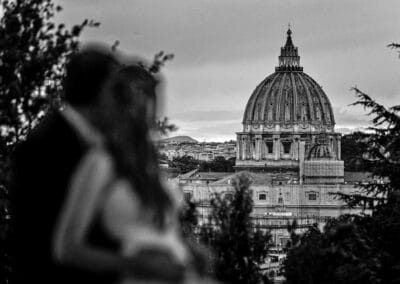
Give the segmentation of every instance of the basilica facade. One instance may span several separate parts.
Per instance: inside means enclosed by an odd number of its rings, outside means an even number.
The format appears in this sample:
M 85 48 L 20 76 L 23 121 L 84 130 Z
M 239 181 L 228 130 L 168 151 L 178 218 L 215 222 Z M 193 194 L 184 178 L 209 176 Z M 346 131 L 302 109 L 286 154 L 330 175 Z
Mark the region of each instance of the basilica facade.
M 281 48 L 275 72 L 268 76 L 255 88 L 248 101 L 244 111 L 241 131 L 237 133 L 236 173 L 215 173 L 194 171 L 181 175 L 175 180 L 183 191 L 186 198 L 191 199 L 197 203 L 201 216 L 206 217 L 210 211 L 210 200 L 214 193 L 230 196 L 233 192 L 232 181 L 238 174 L 244 172 L 249 176 L 251 183 L 250 189 L 254 200 L 253 217 L 256 225 L 272 230 L 275 243 L 281 243 L 288 239 L 287 223 L 296 219 L 300 228 L 306 228 L 316 223 L 322 225 L 328 219 L 351 211 L 349 207 L 336 197 L 336 193 L 352 193 L 358 190 L 358 184 L 370 181 L 367 173 L 346 172 L 341 157 L 341 134 L 335 131 L 335 119 L 330 100 L 320 85 L 303 71 L 297 47 L 293 43 L 292 32 L 289 28 L 285 45 Z

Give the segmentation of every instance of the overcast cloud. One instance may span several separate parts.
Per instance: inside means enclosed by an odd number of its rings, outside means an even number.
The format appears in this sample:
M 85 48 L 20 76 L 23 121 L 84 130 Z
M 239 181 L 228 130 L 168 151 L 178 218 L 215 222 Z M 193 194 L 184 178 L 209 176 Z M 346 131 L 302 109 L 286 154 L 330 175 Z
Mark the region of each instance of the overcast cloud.
M 229 0 L 113 0 L 58 0 L 64 9 L 59 19 L 67 24 L 78 23 L 85 18 L 93 18 L 101 22 L 100 28 L 87 30 L 83 36 L 84 42 L 99 41 L 111 44 L 117 39 L 121 42 L 120 49 L 124 52 L 143 56 L 150 59 L 159 49 L 176 54 L 174 60 L 168 63 L 164 71 L 167 82 L 164 112 L 180 127 L 178 134 L 186 134 L 200 140 L 221 140 L 235 138 L 235 132 L 241 130 L 241 121 L 246 102 L 257 84 L 275 70 L 280 47 L 284 44 L 288 21 L 292 24 L 294 44 L 298 46 L 304 71 L 315 79 L 324 89 L 333 105 L 338 128 L 361 127 L 369 122 L 360 108 L 348 107 L 356 99 L 350 88 L 356 85 L 387 106 L 399 103 L 400 95 L 400 64 L 396 52 L 386 47 L 391 42 L 400 42 L 400 21 L 398 16 L 400 1 L 396 0 L 379 1 L 365 0 L 332 1 L 310 0 L 299 1 Z

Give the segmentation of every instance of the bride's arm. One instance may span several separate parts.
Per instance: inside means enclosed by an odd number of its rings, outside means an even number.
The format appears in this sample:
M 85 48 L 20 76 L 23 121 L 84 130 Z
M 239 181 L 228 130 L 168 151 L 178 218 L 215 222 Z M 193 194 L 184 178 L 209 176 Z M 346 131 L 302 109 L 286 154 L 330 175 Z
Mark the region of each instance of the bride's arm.
M 85 241 L 90 225 L 101 206 L 101 202 L 112 179 L 112 162 L 108 155 L 99 151 L 91 151 L 81 162 L 72 178 L 67 197 L 60 215 L 58 224 L 56 226 L 54 234 L 53 250 L 56 260 L 66 264 L 72 265 L 96 272 L 117 272 L 123 270 L 126 265 L 126 261 L 121 257 L 117 251 L 108 251 L 104 249 L 92 247 Z
M 61 262 L 98 273 L 113 273 L 139 276 L 143 278 L 149 277 L 155 279 L 167 280 L 173 283 L 182 278 L 183 271 L 180 265 L 170 261 L 168 253 L 160 250 L 152 249 L 143 249 L 137 254 L 127 258 L 123 258 L 118 251 L 108 251 L 104 249 L 93 247 L 85 241 L 87 232 L 94 217 L 101 209 L 103 198 L 107 198 L 107 189 L 113 179 L 112 161 L 110 157 L 104 153 L 98 153 L 94 152 L 86 156 L 78 168 L 72 180 L 68 195 L 57 226 L 54 233 L 53 251 L 56 259 Z

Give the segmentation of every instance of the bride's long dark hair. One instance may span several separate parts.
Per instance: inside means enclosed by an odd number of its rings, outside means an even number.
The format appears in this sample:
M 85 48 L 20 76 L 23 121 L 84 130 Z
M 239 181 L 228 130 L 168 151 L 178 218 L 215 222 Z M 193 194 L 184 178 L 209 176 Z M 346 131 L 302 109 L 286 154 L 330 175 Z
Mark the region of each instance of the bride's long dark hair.
M 117 175 L 128 180 L 132 188 L 142 201 L 144 208 L 148 208 L 154 210 L 154 220 L 158 225 L 163 226 L 165 219 L 165 214 L 172 203 L 161 182 L 156 149 L 150 138 L 150 132 L 155 126 L 155 120 L 156 90 L 158 82 L 149 72 L 139 65 L 132 65 L 121 69 L 111 81 L 111 96 L 109 96 L 109 105 L 105 105 L 104 108 L 108 114 L 105 119 L 101 127 L 106 139 L 107 147 L 114 160 Z

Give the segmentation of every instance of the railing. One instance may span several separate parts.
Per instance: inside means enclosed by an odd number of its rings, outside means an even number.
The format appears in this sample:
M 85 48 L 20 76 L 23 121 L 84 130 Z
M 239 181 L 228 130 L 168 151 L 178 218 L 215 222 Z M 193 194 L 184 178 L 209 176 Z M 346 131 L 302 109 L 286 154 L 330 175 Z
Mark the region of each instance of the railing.
M 272 228 L 270 229 L 279 228 L 285 228 L 295 220 L 298 228 L 305 228 L 314 226 L 317 224 L 326 223 L 332 217 L 320 216 L 256 216 L 251 218 L 253 223 L 256 228 L 261 228 L 265 229 Z
M 325 216 L 316 216 L 311 216 L 254 216 L 250 217 L 252 221 L 254 228 L 265 229 L 280 229 L 287 228 L 288 225 L 291 224 L 296 220 L 297 228 L 306 228 L 314 226 L 317 224 L 325 223 L 333 217 Z M 213 223 L 210 219 L 210 215 L 199 215 L 199 223 L 206 225 L 213 225 Z

